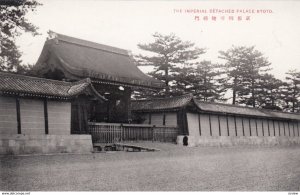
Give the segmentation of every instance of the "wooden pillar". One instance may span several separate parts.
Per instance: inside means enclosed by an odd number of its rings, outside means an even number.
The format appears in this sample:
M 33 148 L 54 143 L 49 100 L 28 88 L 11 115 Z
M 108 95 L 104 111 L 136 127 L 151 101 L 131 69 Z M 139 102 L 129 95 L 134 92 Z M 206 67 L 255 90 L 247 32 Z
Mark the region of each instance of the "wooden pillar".
M 48 108 L 47 99 L 44 99 L 44 113 L 45 127 L 45 134 L 49 134 L 48 123 Z
M 153 114 L 149 113 L 149 119 L 148 124 L 151 124 L 152 122 L 152 115 Z
M 210 130 L 210 136 L 212 136 L 212 132 L 211 123 L 211 119 L 210 114 L 208 114 L 209 118 L 209 122 Z
M 220 118 L 218 114 L 218 118 L 219 132 L 219 136 L 221 136 L 221 131 Z
M 267 125 L 268 129 L 268 136 L 270 136 L 270 131 L 269 124 L 269 120 L 267 118 L 267 122 L 268 126 Z
M 281 130 L 280 125 L 280 121 L 278 121 L 278 126 L 279 132 L 279 136 L 281 136 Z
M 226 123 L 228 136 L 230 136 L 229 129 L 228 116 L 227 114 L 226 117 Z
M 251 123 L 251 118 L 248 119 L 249 123 L 249 126 L 250 136 L 252 136 Z
M 234 116 L 234 120 L 235 128 L 235 133 L 237 137 L 237 129 L 236 120 L 236 116 Z
M 275 129 L 275 123 L 273 119 L 272 122 L 273 120 L 273 124 L 274 136 L 276 136 Z
M 21 134 L 21 123 L 20 108 L 20 99 L 18 98 L 16 98 L 16 107 L 17 121 L 17 130 L 18 134 Z
M 256 134 L 258 137 L 258 134 L 257 121 L 255 117 L 256 130 Z M 263 128 L 262 127 L 262 129 L 263 129 Z
M 163 125 L 166 125 L 166 113 L 163 113 Z
M 262 120 L 261 119 L 262 123 L 262 135 L 265 136 L 264 133 L 264 121 Z
M 242 123 L 243 136 L 245 136 L 244 127 L 244 122 L 243 117 L 241 117 Z
M 201 135 L 201 120 L 199 112 L 198 114 L 198 118 L 199 132 L 200 137 Z

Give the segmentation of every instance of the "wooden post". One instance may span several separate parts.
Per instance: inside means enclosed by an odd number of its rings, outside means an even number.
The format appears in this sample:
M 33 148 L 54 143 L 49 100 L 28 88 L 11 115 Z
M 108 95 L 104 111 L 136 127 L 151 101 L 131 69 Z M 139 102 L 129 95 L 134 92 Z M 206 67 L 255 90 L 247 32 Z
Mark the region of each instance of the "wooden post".
M 290 125 L 288 120 L 288 125 L 289 135 L 290 137 Z
M 256 129 L 256 134 L 258 137 L 258 134 L 257 121 L 255 117 Z
M 44 99 L 44 115 L 45 129 L 45 134 L 49 134 L 48 123 L 48 112 L 47 99 Z
M 252 136 L 251 125 L 251 118 L 248 119 L 249 123 L 249 126 L 250 136 Z
M 201 122 L 200 113 L 198 113 L 198 118 L 199 132 L 200 137 L 201 135 Z
M 16 98 L 16 106 L 17 120 L 17 126 L 18 134 L 21 134 L 21 123 L 20 108 L 20 102 L 19 98 Z
M 272 122 L 273 120 L 273 124 L 274 136 L 276 136 L 275 129 L 275 123 L 273 119 Z
M 245 136 L 244 128 L 244 124 L 243 117 L 241 117 L 242 123 L 243 136 Z
M 212 132 L 211 123 L 211 119 L 210 114 L 208 114 L 209 118 L 209 122 L 210 130 L 210 136 L 212 136 Z
M 166 113 L 163 113 L 163 125 L 167 124 L 166 123 Z
M 279 134 L 280 137 L 281 135 L 281 130 L 280 125 L 280 121 L 278 121 Z
M 268 128 L 268 136 L 270 136 L 270 131 L 269 124 L 269 120 L 267 120 Z
M 229 129 L 228 116 L 227 114 L 226 116 L 227 130 L 228 136 L 230 136 Z
M 155 125 L 153 125 L 152 130 L 152 142 L 155 141 L 155 134 L 154 129 L 155 131 Z
M 262 120 L 261 119 L 262 123 L 262 135 L 265 136 L 264 133 L 264 121 Z
M 152 120 L 151 122 L 152 118 L 152 114 L 150 113 L 149 113 L 149 124 L 151 124 Z
M 234 116 L 234 120 L 235 128 L 235 133 L 237 137 L 237 129 L 236 120 L 236 116 Z
M 219 132 L 219 136 L 221 136 L 221 131 L 220 118 L 218 114 L 218 118 Z

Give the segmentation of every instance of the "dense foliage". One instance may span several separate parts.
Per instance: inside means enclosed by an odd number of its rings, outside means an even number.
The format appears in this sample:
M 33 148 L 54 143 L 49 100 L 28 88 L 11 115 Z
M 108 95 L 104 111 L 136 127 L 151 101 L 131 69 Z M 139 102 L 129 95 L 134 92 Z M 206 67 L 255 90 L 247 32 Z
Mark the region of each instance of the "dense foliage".
M 137 58 L 138 65 L 143 66 L 153 66 L 155 70 L 149 73 L 155 78 L 164 82 L 166 86 L 164 90 L 159 92 L 151 91 L 142 91 L 136 94 L 135 98 L 150 98 L 159 96 L 168 97 L 191 93 L 199 99 L 203 101 L 216 102 L 225 101 L 228 94 L 231 94 L 229 98 L 232 102 L 232 104 L 236 104 L 275 110 L 281 110 L 293 112 L 300 112 L 300 72 L 297 70 L 291 70 L 286 73 L 286 79 L 283 81 L 274 77 L 270 72 L 270 66 L 271 64 L 265 56 L 253 46 L 249 47 L 241 46 L 233 46 L 225 51 L 219 51 L 219 57 L 224 63 L 218 64 L 205 60 L 198 60 L 206 50 L 197 48 L 192 42 L 184 42 L 173 34 L 169 35 L 162 35 L 157 33 L 154 35 L 155 41 L 149 44 L 138 44 L 139 48 L 150 53 L 146 55 L 138 55 Z
M 0 35 L 0 70 L 4 71 L 24 73 L 31 67 L 26 65 L 22 64 L 21 57 L 21 53 L 16 43 L 16 37 L 20 36 L 23 32 L 27 32 L 32 34 L 33 36 L 38 35 L 37 27 L 30 23 L 26 17 L 27 12 L 35 11 L 36 7 L 40 5 L 36 0 L 12 0 L 10 1 L 5 1 L 1 2 L 0 7 L 0 30 L 1 28 Z

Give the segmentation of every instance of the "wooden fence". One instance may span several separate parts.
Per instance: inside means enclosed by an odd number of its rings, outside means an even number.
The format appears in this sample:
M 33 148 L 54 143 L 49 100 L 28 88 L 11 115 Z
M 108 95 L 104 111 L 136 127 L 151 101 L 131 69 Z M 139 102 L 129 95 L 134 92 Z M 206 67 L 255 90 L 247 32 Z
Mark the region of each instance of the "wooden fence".
M 110 143 L 126 141 L 152 141 L 171 142 L 175 142 L 178 134 L 178 128 L 173 126 L 158 126 L 139 124 L 128 124 L 106 123 L 89 123 L 88 135 L 89 134 L 93 135 L 92 136 L 93 143 Z

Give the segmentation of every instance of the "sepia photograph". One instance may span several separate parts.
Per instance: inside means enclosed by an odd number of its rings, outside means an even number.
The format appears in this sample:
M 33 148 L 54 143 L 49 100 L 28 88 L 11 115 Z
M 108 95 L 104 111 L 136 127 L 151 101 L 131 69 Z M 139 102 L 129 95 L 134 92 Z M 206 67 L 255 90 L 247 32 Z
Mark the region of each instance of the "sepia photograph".
M 112 0 L 0 0 L 0 191 L 2 195 L 28 195 L 32 194 L 77 192 L 81 194 L 95 192 L 128 192 L 187 192 L 208 193 L 249 192 L 253 193 L 266 192 L 299 195 L 300 188 L 300 1 L 292 0 L 193 0 L 189 1 L 171 0 Z

